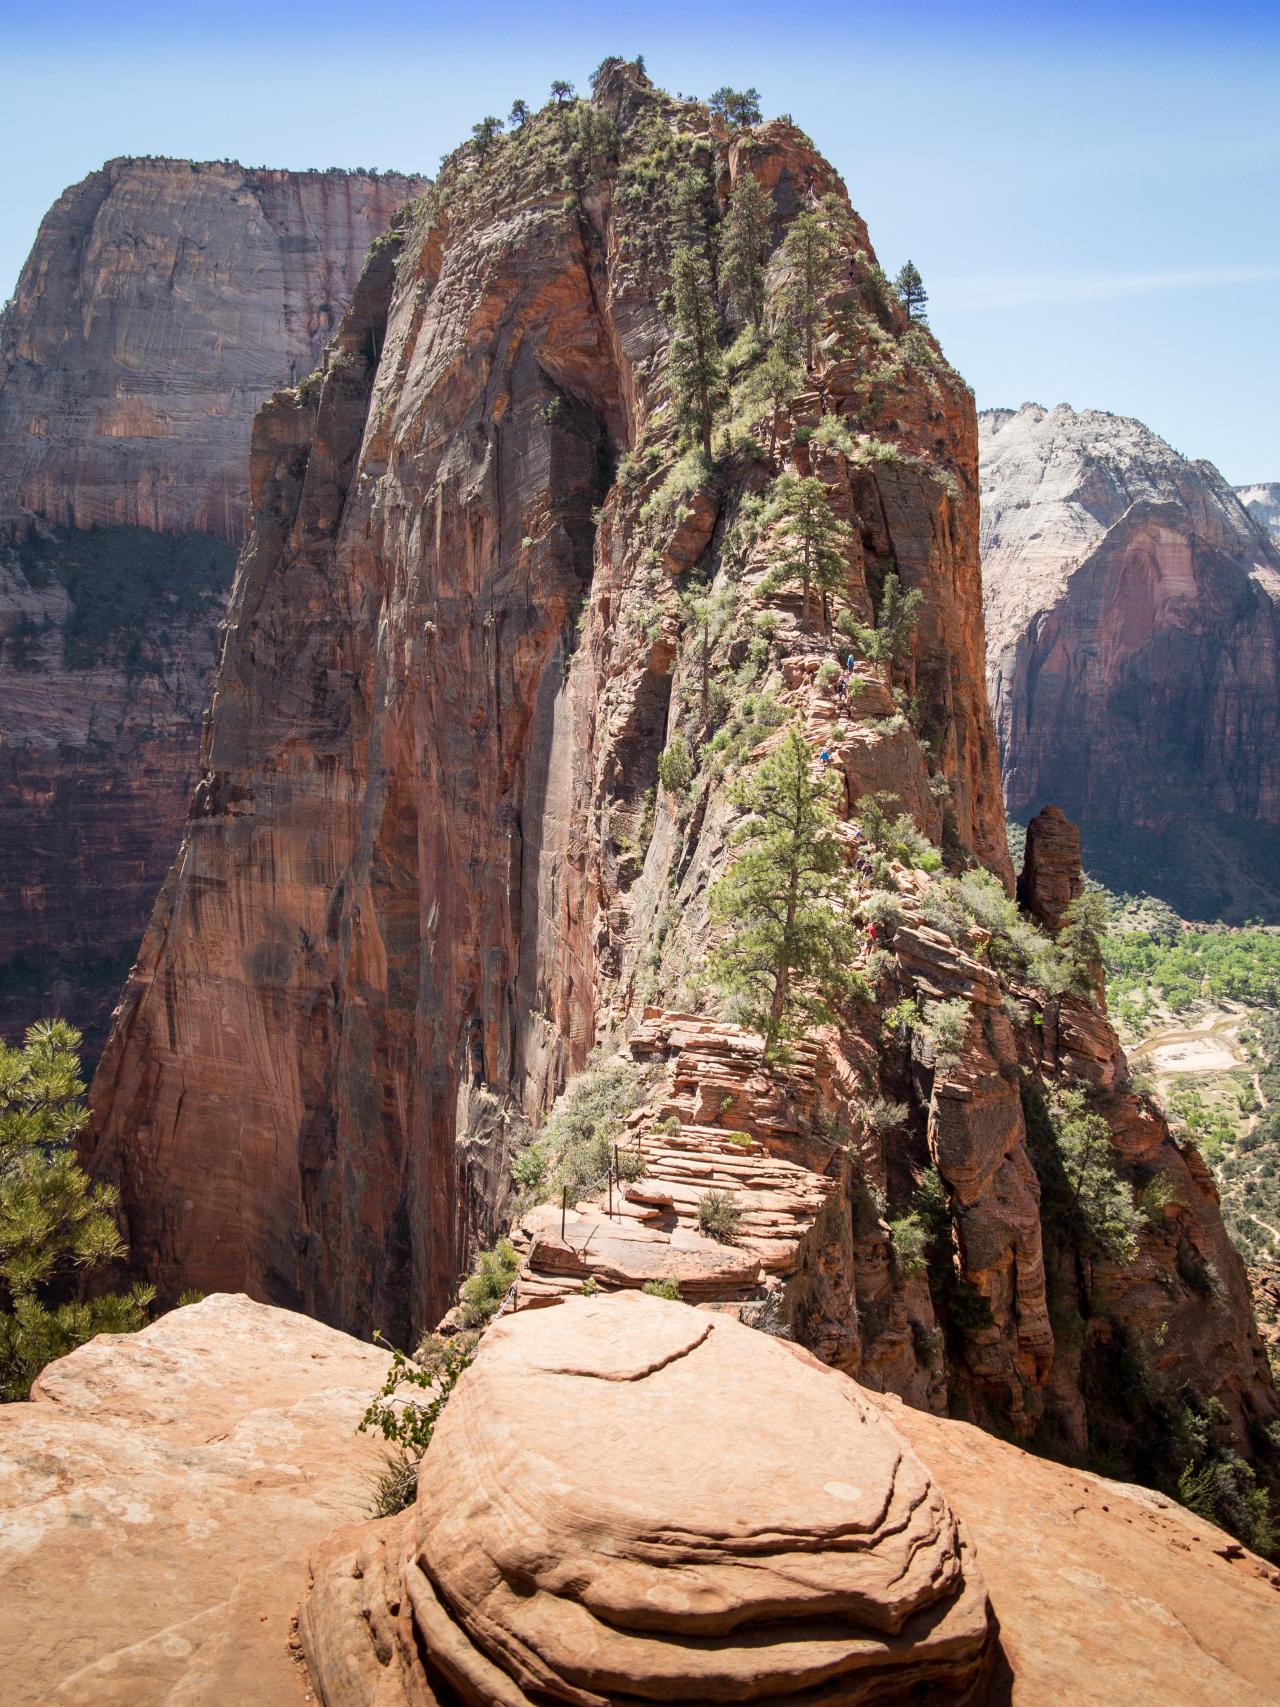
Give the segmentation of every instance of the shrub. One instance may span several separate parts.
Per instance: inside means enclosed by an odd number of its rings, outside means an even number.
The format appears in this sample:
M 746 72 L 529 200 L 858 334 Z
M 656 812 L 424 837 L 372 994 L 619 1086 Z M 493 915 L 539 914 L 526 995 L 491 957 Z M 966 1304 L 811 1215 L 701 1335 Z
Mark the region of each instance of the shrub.
M 421 1457 L 429 1447 L 438 1419 L 463 1372 L 472 1362 L 475 1336 L 461 1336 L 457 1339 L 436 1342 L 424 1357 L 420 1347 L 421 1362 L 411 1361 L 399 1348 L 393 1349 L 391 1366 L 382 1386 L 357 1425 L 360 1433 L 376 1428 L 394 1449 L 386 1458 L 387 1469 L 378 1476 L 375 1486 L 375 1516 L 391 1515 L 413 1499 Z M 431 1400 L 424 1405 L 402 1395 L 405 1388 L 431 1393 Z M 389 1503 L 394 1497 L 403 1497 L 404 1505 L 391 1507 Z
M 682 734 L 677 733 L 670 740 L 658 760 L 659 780 L 666 791 L 674 795 L 682 795 L 689 787 L 694 775 L 694 766 L 687 742 Z
M 501 1237 L 492 1249 L 480 1251 L 476 1258 L 472 1275 L 461 1286 L 459 1300 L 459 1311 L 463 1326 L 468 1329 L 480 1328 L 490 1320 L 502 1304 L 519 1270 L 520 1257 L 508 1238 Z
M 643 1294 L 678 1302 L 682 1301 L 678 1284 L 674 1279 L 665 1278 L 646 1281 L 641 1288 Z
M 598 1281 L 594 1275 L 588 1275 L 583 1281 L 579 1290 L 581 1297 L 592 1297 L 598 1295 L 601 1289 Z
M 555 1198 L 567 1190 L 571 1202 L 604 1187 L 614 1167 L 615 1148 L 623 1134 L 623 1118 L 641 1104 L 654 1075 L 626 1057 L 602 1058 L 598 1051 L 580 1074 L 571 1080 L 545 1123 L 534 1148 L 545 1150 L 546 1159 L 544 1195 Z M 619 1172 L 624 1180 L 641 1177 L 645 1170 L 644 1158 L 637 1150 L 623 1148 L 618 1151 Z
M 857 448 L 856 441 L 846 423 L 837 416 L 829 414 L 823 416 L 822 420 L 812 436 L 814 442 L 827 449 L 839 452 L 847 456 L 853 456 Z
M 839 665 L 833 660 L 827 659 L 820 665 L 816 674 L 816 686 L 824 692 L 835 686 L 841 673 Z
M 924 1039 L 933 1048 L 935 1071 L 945 1072 L 956 1065 L 960 1060 L 968 1033 L 971 1016 L 970 1004 L 963 998 L 958 997 L 929 1004 L 920 1026 Z
M 372 1497 L 369 1516 L 376 1518 L 393 1516 L 407 1509 L 416 1499 L 420 1462 L 420 1458 L 399 1447 L 383 1454 L 384 1468 L 372 1477 Z
M 927 1248 L 929 1236 L 919 1216 L 914 1210 L 890 1223 L 893 1260 L 900 1273 L 905 1276 L 914 1277 L 924 1274 L 927 1269 Z
M 740 1220 L 740 1211 L 731 1192 L 712 1189 L 699 1198 L 697 1209 L 698 1225 L 704 1234 L 722 1243 L 734 1243 Z

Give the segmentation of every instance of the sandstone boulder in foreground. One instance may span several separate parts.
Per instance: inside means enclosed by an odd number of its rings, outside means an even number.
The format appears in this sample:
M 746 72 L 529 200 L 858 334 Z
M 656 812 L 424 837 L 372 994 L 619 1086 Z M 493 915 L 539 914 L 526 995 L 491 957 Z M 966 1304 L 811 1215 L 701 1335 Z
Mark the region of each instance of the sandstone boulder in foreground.
M 365 1511 L 378 1450 L 353 1429 L 384 1372 L 384 1354 L 298 1314 L 257 1304 L 242 1296 L 219 1295 L 172 1313 L 136 1336 L 103 1336 L 47 1368 L 33 1390 L 33 1402 L 0 1407 L 0 1693 L 8 1707 L 65 1702 L 78 1707 L 289 1707 L 306 1699 L 306 1679 L 289 1650 L 290 1623 L 305 1581 L 305 1558 L 321 1537 Z
M 320 1552 L 301 1624 L 305 1649 L 326 1707 L 403 1703 L 670 1702 L 853 1703 L 910 1699 L 940 1704 L 984 1701 L 996 1641 L 985 1589 L 966 1539 L 930 1474 L 859 1388 L 794 1348 L 722 1317 L 631 1292 L 581 1299 L 500 1319 L 445 1411 L 425 1466 L 418 1503 L 404 1518 L 333 1538 Z

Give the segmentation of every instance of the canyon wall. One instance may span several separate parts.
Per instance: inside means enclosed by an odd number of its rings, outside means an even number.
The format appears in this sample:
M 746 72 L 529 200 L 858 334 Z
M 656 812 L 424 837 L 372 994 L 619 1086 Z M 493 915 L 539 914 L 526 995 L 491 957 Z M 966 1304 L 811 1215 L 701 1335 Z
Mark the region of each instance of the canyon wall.
M 117 159 L 68 190 L 47 215 L 0 326 L 0 865 L 0 1035 L 16 1036 L 31 1019 L 55 1010 L 83 1025 L 95 1050 L 181 831 L 216 654 L 218 630 L 247 516 L 249 432 L 255 410 L 277 386 L 310 373 L 346 307 L 368 248 L 424 181 L 393 175 L 247 170 L 231 163 Z
M 1191 916 L 1239 919 L 1260 914 L 1280 918 L 1280 893 L 1274 877 L 1280 839 L 1280 552 L 1211 464 L 1187 461 L 1138 422 L 1103 413 L 1026 405 L 1018 411 L 987 411 L 981 416 L 982 540 L 989 683 L 1009 811 L 1022 820 L 1052 800 L 1081 824 L 1089 868 L 1114 887 L 1157 893 Z
M 801 1339 L 865 1383 L 1080 1455 L 1129 1450 L 1189 1382 L 1217 1397 L 1237 1441 L 1275 1415 L 1276 1401 L 1207 1171 L 1131 1088 L 1123 1056 L 1089 985 L 1016 971 L 948 885 L 966 870 L 978 910 L 1015 920 L 994 734 L 983 681 L 976 429 L 971 393 L 891 295 L 841 184 L 804 135 L 783 120 L 731 136 L 698 104 L 670 100 L 633 67 L 607 61 L 590 102 L 547 108 L 513 136 L 451 156 L 416 220 L 371 257 L 314 392 L 275 395 L 254 426 L 251 521 L 189 819 L 92 1088 L 91 1169 L 119 1186 L 133 1259 L 166 1296 L 231 1287 L 407 1343 L 442 1315 L 474 1251 L 507 1223 L 512 1159 L 565 1080 L 626 1037 L 671 1063 L 669 1106 L 635 1111 L 671 1181 L 655 1211 L 710 1275 L 714 1256 L 680 1220 L 690 1167 L 748 1181 L 771 1144 L 759 1218 Z M 803 1095 L 760 1073 L 759 1042 L 686 1016 L 726 1018 L 705 973 L 719 931 L 707 903 L 742 814 L 733 788 L 784 720 L 826 754 L 861 922 L 850 997 L 812 1055 Z M 770 198 L 769 331 L 796 281 L 780 239 L 805 208 L 832 243 L 812 361 L 768 401 L 755 385 L 764 352 L 736 323 L 710 463 L 680 441 L 667 381 L 673 220 L 688 211 L 689 172 L 704 174 L 696 243 L 715 239 L 733 186 L 750 172 Z M 1095 1250 L 1063 1204 L 1041 1216 L 1044 1098 L 1061 1082 L 1092 1100 L 1130 1192 L 1159 1177 L 1163 1204 L 1124 1259 Z M 781 545 L 762 496 L 782 470 L 815 478 L 848 529 L 845 580 L 814 620 L 770 579 Z M 865 624 L 884 614 L 891 571 L 920 601 L 911 637 L 884 666 L 856 660 L 843 687 L 826 615 Z M 1025 902 L 1043 920 L 1080 880 L 1056 817 L 1040 826 Z M 923 1191 L 933 1191 L 930 1273 L 900 1251 Z M 750 1157 L 725 1136 L 739 1101 L 765 1123 Z M 964 1019 L 950 1053 L 929 1028 L 941 1006 Z M 904 816 L 870 859 L 865 834 L 886 811 Z M 1121 1394 L 1123 1370 L 1142 1364 L 1151 1404 Z
M 1236 496 L 1258 525 L 1268 532 L 1275 544 L 1280 548 L 1280 482 L 1263 482 L 1234 488 Z

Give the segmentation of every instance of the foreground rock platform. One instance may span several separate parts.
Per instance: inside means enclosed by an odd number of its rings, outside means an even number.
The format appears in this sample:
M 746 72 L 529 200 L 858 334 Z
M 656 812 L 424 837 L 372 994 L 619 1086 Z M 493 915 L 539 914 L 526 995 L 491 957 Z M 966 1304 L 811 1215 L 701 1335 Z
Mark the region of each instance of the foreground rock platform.
M 291 1621 L 304 1584 L 306 1555 L 327 1532 L 366 1511 L 378 1448 L 353 1430 L 387 1365 L 385 1354 L 300 1315 L 223 1294 L 171 1313 L 135 1336 L 102 1336 L 46 1369 L 27 1403 L 0 1407 L 0 1695 L 9 1707 L 251 1707 L 291 1707 L 308 1699 L 305 1673 L 289 1648 Z
M 500 1319 L 441 1418 L 413 1510 L 404 1519 L 333 1538 L 314 1560 L 315 1581 L 300 1622 L 305 1651 L 326 1707 L 454 1702 L 520 1704 L 556 1700 L 596 1707 L 615 1701 L 845 1703 L 897 1700 L 974 1704 L 984 1700 L 996 1642 L 986 1591 L 966 1539 L 929 1472 L 858 1388 L 797 1348 L 719 1316 L 631 1292 L 581 1299 Z
M 1198 1707 L 1207 1701 L 1231 1702 L 1233 1707 L 1273 1707 L 1280 1694 L 1280 1572 L 1220 1530 L 1160 1494 L 1036 1457 L 967 1424 L 931 1416 L 885 1394 L 870 1400 L 925 1460 L 973 1540 L 999 1623 L 1005 1668 L 993 1681 L 992 1706 L 1035 1707 Z

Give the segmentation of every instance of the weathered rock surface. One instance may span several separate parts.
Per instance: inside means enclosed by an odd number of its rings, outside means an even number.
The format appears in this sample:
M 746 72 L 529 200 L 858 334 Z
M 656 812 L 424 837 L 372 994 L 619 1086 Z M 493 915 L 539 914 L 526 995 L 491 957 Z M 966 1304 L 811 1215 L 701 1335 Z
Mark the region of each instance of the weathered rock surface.
M 1028 824 L 1023 868 L 1018 878 L 1017 893 L 1019 905 L 1054 937 L 1058 934 L 1070 905 L 1084 893 L 1079 832 L 1058 807 L 1049 803 Z
M 0 1659 L 4 1699 L 15 1707 L 232 1707 L 295 1707 L 305 1699 L 305 1680 L 289 1645 L 308 1553 L 334 1527 L 355 1521 L 367 1507 L 377 1450 L 353 1430 L 387 1366 L 385 1354 L 303 1317 L 232 1296 L 218 1296 L 171 1313 L 135 1336 L 101 1336 L 43 1371 L 29 1403 L 0 1406 Z
M 290 173 L 162 159 L 114 161 L 65 193 L 48 215 L 0 327 L 0 869 L 0 1035 L 15 1036 L 28 1021 L 55 1010 L 84 1025 L 94 1054 L 179 836 L 191 789 L 202 714 L 210 698 L 220 622 L 247 516 L 249 428 L 256 408 L 281 384 L 310 372 L 348 304 L 368 247 L 423 180 L 356 173 Z
M 442 1416 L 407 1520 L 333 1538 L 319 1553 L 300 1625 L 305 1652 L 325 1707 L 450 1701 L 516 1704 L 553 1698 L 601 1707 L 612 1701 L 868 1702 L 919 1697 L 938 1702 L 982 1702 L 996 1641 L 984 1587 L 967 1542 L 927 1470 L 857 1388 L 797 1349 L 727 1319 L 626 1293 L 524 1313 L 499 1320 Z
M 121 1183 L 135 1255 L 167 1295 L 186 1284 L 245 1286 L 347 1324 L 422 1329 L 443 1313 L 472 1244 L 498 1227 L 511 1114 L 539 1115 L 606 1026 L 613 996 L 629 1006 L 641 957 L 683 872 L 699 890 L 683 940 L 706 927 L 705 887 L 723 848 L 723 806 L 682 854 L 671 815 L 639 839 L 677 693 L 688 691 L 688 657 L 677 674 L 680 585 L 699 553 L 719 565 L 739 480 L 665 524 L 641 513 L 676 451 L 664 379 L 667 207 L 641 172 L 648 150 L 680 133 L 730 177 L 748 157 L 637 76 L 605 77 L 590 111 L 619 125 L 619 155 L 564 206 L 576 117 L 549 110 L 477 174 L 462 154 L 393 270 L 389 253 L 375 257 L 339 337 L 317 413 L 284 396 L 264 408 L 255 434 L 255 524 L 231 608 L 227 646 L 190 824 L 96 1081 L 96 1169 Z M 869 610 L 868 579 L 889 556 L 926 596 L 909 681 L 949 786 L 952 831 L 1009 879 L 994 747 L 982 694 L 974 423 L 967 391 L 940 361 L 928 391 L 909 375 L 871 395 L 865 373 L 882 357 L 867 320 L 847 359 L 829 364 L 827 393 L 907 447 L 890 461 L 815 451 L 856 527 L 850 575 Z M 783 219 L 835 177 L 795 130 L 763 127 L 749 156 Z M 846 260 L 850 296 L 862 302 L 865 230 L 851 213 Z M 868 752 L 921 756 L 916 735 L 866 739 Z M 628 447 L 638 456 L 625 480 L 613 468 Z
M 1028 404 L 1018 411 L 988 411 L 981 416 L 982 534 L 988 677 L 1009 811 L 1023 820 L 1051 799 L 1082 827 L 1088 867 L 1116 887 L 1162 894 L 1192 916 L 1240 918 L 1280 906 L 1274 881 L 1280 829 L 1280 550 L 1210 463 L 1186 461 L 1140 423 L 1102 413 Z
M 1264 482 L 1234 488 L 1236 496 L 1255 521 L 1271 535 L 1274 543 L 1280 548 L 1280 482 Z
M 926 1463 L 972 1540 L 999 1626 L 1004 1665 L 991 1701 L 1027 1707 L 1070 1702 L 1071 1707 L 1197 1707 L 1208 1699 L 1259 1707 L 1274 1701 L 1280 1657 L 1280 1573 L 1175 1502 L 1148 1490 L 1047 1462 L 963 1423 L 939 1419 L 885 1397 L 872 1401 Z

